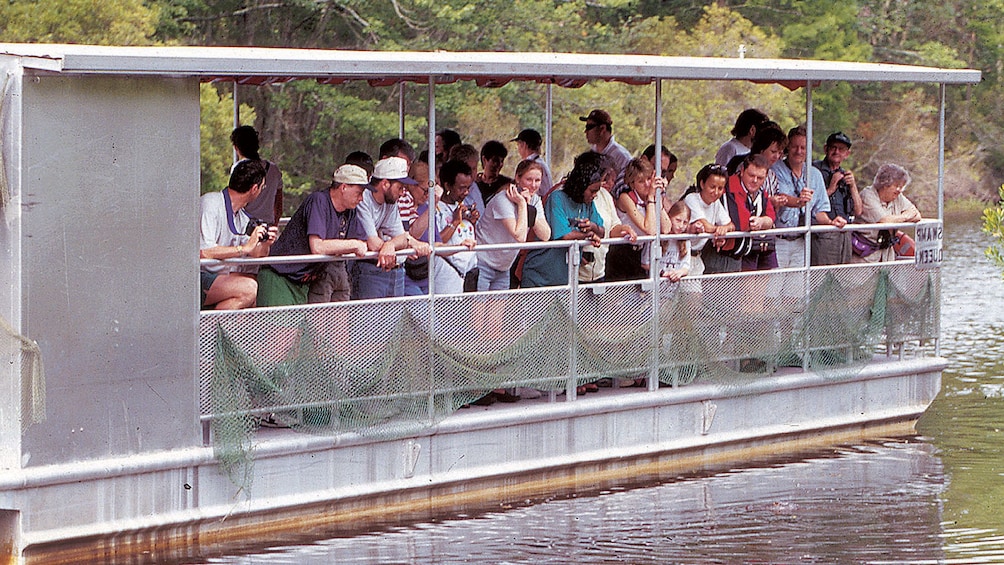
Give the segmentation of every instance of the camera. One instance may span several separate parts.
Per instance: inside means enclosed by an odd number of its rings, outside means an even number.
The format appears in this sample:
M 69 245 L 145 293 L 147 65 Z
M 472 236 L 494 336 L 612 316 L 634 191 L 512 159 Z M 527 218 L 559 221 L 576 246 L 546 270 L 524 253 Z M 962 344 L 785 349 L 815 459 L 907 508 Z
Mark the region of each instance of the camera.
M 472 203 L 470 207 L 465 210 L 462 215 L 462 219 L 470 221 L 472 219 L 474 210 L 475 210 L 477 205 Z
M 265 221 L 254 218 L 250 218 L 245 230 L 245 235 L 251 236 L 256 228 L 260 225 L 265 227 L 265 231 L 260 235 L 259 241 L 264 241 L 268 239 L 268 229 L 270 228 L 269 224 Z
M 569 218 L 568 220 L 568 224 L 570 228 L 578 230 L 580 223 L 584 220 L 580 218 Z

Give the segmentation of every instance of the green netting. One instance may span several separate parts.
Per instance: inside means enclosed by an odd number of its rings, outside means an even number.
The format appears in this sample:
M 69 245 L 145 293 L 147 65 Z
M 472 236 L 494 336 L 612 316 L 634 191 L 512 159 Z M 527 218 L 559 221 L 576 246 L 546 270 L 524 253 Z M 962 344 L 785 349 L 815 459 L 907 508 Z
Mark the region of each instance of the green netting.
M 0 316 L 0 356 L 5 366 L 19 369 L 21 397 L 20 428 L 22 433 L 32 424 L 45 420 L 46 400 L 46 393 L 44 373 L 41 352 L 37 343 L 17 333 L 4 318 Z
M 561 391 L 604 377 L 644 377 L 656 371 L 662 385 L 683 386 L 695 381 L 728 388 L 731 393 L 743 394 L 748 385 L 782 367 L 804 367 L 828 378 L 846 378 L 862 368 L 886 340 L 924 342 L 938 338 L 938 278 L 903 264 L 881 269 L 852 267 L 813 270 L 808 278 L 801 272 L 703 278 L 699 289 L 664 282 L 655 298 L 648 285 L 624 283 L 580 288 L 573 297 L 567 288 L 443 297 L 431 302 L 426 298 L 203 314 L 201 332 L 203 362 L 202 411 L 211 417 L 212 442 L 222 467 L 237 485 L 250 486 L 255 431 L 260 417 L 267 415 L 297 431 L 327 434 L 350 432 L 380 437 L 403 437 L 434 424 L 495 388 L 531 387 L 544 391 Z M 788 296 L 785 289 L 797 289 L 802 296 Z

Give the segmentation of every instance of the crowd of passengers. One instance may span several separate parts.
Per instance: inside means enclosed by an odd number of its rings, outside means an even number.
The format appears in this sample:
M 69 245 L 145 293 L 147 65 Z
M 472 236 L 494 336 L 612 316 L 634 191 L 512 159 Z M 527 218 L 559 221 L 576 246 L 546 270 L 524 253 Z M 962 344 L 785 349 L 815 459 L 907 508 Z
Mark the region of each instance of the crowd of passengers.
M 202 308 L 230 309 L 428 294 L 430 276 L 437 294 L 563 285 L 568 284 L 567 248 L 475 250 L 476 245 L 556 240 L 583 240 L 577 279 L 583 283 L 640 279 L 650 276 L 651 244 L 637 242 L 638 236 L 661 234 L 707 234 L 704 238 L 664 240 L 658 254 L 657 272 L 672 282 L 694 275 L 804 266 L 805 258 L 804 231 L 756 237 L 755 231 L 805 226 L 807 222 L 839 229 L 812 234 L 812 265 L 894 260 L 896 236 L 885 230 L 859 233 L 841 229 L 849 223 L 896 223 L 921 221 L 920 212 L 903 194 L 911 176 L 898 164 L 881 165 L 871 186 L 860 191 L 853 172 L 842 167 L 853 142 L 840 131 L 827 136 L 824 159 L 808 164 L 806 128 L 798 125 L 786 133 L 757 108 L 739 113 L 732 134 L 678 200 L 666 192 L 679 163 L 665 146 L 657 164 L 653 145 L 635 157 L 614 139 L 612 117 L 600 108 L 580 117 L 590 149 L 576 157 L 572 170 L 556 184 L 541 154 L 542 135 L 527 128 L 512 139 L 520 158 L 511 178 L 503 173 L 509 151 L 502 141 L 490 140 L 478 150 L 448 128 L 436 135 L 434 175 L 430 175 L 427 151 L 418 156 L 408 142 L 394 138 L 381 145 L 376 162 L 366 152 L 352 152 L 334 172 L 329 188 L 307 196 L 280 234 L 277 226 L 283 203 L 282 176 L 278 166 L 260 157 L 258 133 L 251 126 L 236 127 L 231 136 L 237 157 L 227 189 L 201 197 L 201 258 L 220 259 L 317 254 L 355 258 L 349 261 L 277 263 L 266 266 L 227 264 L 206 265 L 201 268 Z M 436 253 L 430 266 L 429 228 L 436 246 L 463 246 L 464 251 Z M 435 190 L 435 208 L 428 210 L 428 190 Z M 751 237 L 724 237 L 734 231 L 751 233 Z M 623 240 L 623 244 L 600 244 L 604 238 Z
M 227 189 L 202 196 L 200 258 L 217 259 L 277 257 L 319 254 L 353 259 L 323 262 L 275 262 L 265 266 L 225 263 L 204 265 L 201 269 L 202 309 L 236 309 L 429 294 L 430 277 L 436 294 L 568 285 L 568 251 L 566 247 L 476 250 L 476 245 L 583 239 L 577 272 L 579 283 L 633 280 L 649 277 L 653 256 L 660 276 L 675 284 L 687 276 L 805 266 L 804 230 L 757 236 L 764 229 L 801 227 L 807 223 L 837 227 L 811 235 L 812 265 L 895 260 L 897 238 L 887 230 L 853 232 L 843 229 L 848 223 L 900 223 L 921 221 L 920 212 L 902 193 L 911 180 L 907 170 L 895 164 L 880 165 L 872 185 L 860 191 L 853 172 L 842 167 L 852 148 L 850 137 L 838 131 L 827 136 L 823 159 L 809 164 L 806 129 L 800 125 L 786 132 L 757 108 L 744 110 L 713 162 L 700 168 L 695 181 L 678 199 L 666 192 L 678 166 L 677 157 L 664 146 L 657 164 L 653 145 L 636 157 L 613 138 L 613 120 L 607 111 L 597 108 L 581 118 L 590 149 L 576 157 L 571 171 L 556 183 L 542 156 L 542 135 L 526 128 L 512 139 L 520 158 L 511 177 L 502 174 L 509 151 L 503 142 L 492 139 L 479 148 L 463 143 L 458 132 L 444 128 L 435 138 L 435 172 L 430 171 L 427 150 L 417 157 L 412 146 L 400 138 L 383 143 L 375 162 L 366 152 L 351 152 L 335 170 L 328 188 L 308 195 L 279 234 L 278 224 L 283 206 L 282 176 L 278 166 L 260 157 L 258 133 L 250 126 L 237 127 L 230 136 L 237 155 Z M 658 244 L 637 242 L 638 236 L 660 234 L 704 234 L 700 238 L 666 240 Z M 435 246 L 461 247 L 461 251 L 437 252 L 430 265 L 430 228 Z M 429 210 L 429 190 L 434 190 L 434 207 Z M 747 232 L 745 237 L 724 237 L 731 232 Z M 495 390 L 495 398 L 517 397 Z

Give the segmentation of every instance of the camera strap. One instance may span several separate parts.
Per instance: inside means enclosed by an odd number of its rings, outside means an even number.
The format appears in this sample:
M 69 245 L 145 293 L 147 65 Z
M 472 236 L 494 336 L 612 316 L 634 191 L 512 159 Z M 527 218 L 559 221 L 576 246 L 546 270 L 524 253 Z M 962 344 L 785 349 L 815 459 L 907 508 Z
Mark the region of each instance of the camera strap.
M 244 235 L 237 230 L 234 219 L 235 211 L 234 213 L 232 202 L 229 193 L 229 189 L 225 189 L 222 191 L 227 215 L 228 226 L 232 234 L 237 235 Z

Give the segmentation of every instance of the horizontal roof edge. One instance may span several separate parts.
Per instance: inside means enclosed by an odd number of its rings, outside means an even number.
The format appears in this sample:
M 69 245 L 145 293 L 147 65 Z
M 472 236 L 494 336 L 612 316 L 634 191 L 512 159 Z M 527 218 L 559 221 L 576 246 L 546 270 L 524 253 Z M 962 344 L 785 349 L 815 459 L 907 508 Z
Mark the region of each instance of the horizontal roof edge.
M 360 51 L 245 47 L 127 47 L 47 44 L 0 44 L 0 56 L 21 58 L 23 67 L 65 74 L 192 76 L 204 80 L 237 80 L 250 83 L 280 82 L 299 79 L 360 79 L 387 82 L 407 81 L 426 82 L 433 76 L 437 82 L 493 78 L 495 83 L 516 80 L 562 83 L 573 83 L 578 79 L 604 79 L 638 83 L 661 79 L 694 80 L 747 80 L 785 84 L 825 81 L 871 82 L 904 82 L 970 84 L 980 82 L 981 71 L 876 63 L 782 59 L 679 57 L 646 55 L 558 53 L 421 52 Z

